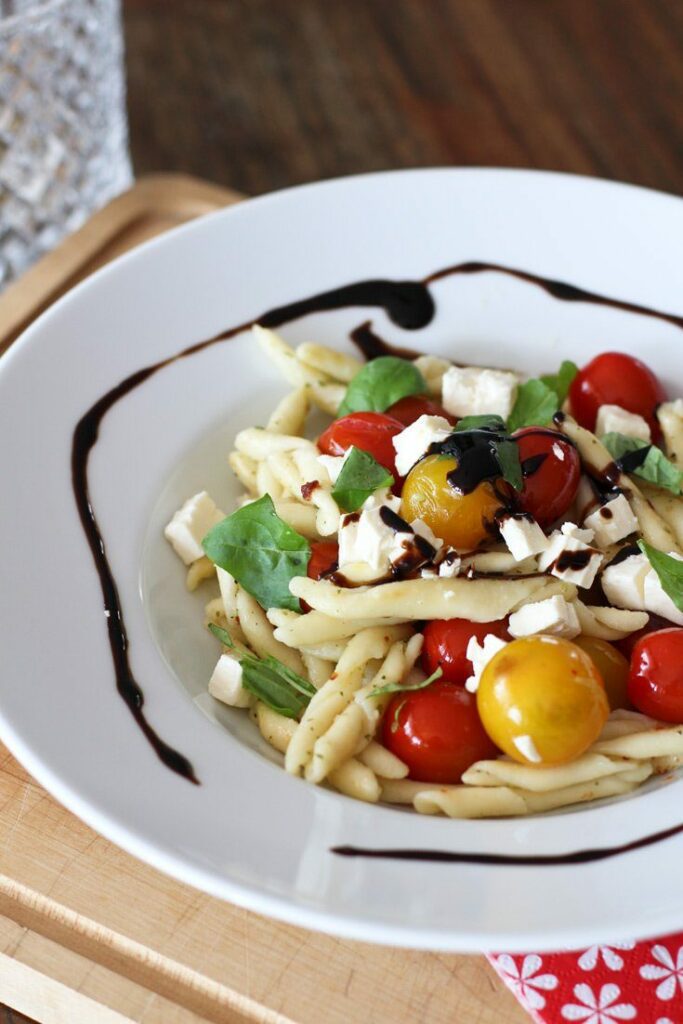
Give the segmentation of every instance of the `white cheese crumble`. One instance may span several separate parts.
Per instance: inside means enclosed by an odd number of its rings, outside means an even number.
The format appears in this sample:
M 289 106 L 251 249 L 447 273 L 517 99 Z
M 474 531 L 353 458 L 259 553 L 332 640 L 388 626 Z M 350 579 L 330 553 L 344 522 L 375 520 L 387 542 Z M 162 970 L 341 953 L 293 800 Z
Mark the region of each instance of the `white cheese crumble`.
M 164 530 L 164 535 L 184 563 L 188 565 L 202 557 L 204 553 L 201 542 L 210 529 L 226 517 L 206 491 L 202 491 L 187 500 L 175 514 Z
M 420 544 L 419 538 L 427 542 L 437 554 L 444 542 L 435 536 L 427 524 L 417 518 L 404 530 L 396 530 L 384 521 L 382 511 L 384 507 L 397 514 L 401 504 L 400 499 L 386 491 L 379 491 L 365 501 L 360 512 L 346 514 L 341 517 L 339 533 L 339 567 L 342 573 L 347 565 L 363 563 L 379 575 L 386 573 L 393 565 L 404 564 L 412 558 L 416 566 L 433 555 L 422 553 L 424 546 Z
M 638 522 L 627 499 L 623 494 L 619 494 L 587 516 L 583 524 L 594 531 L 596 541 L 599 546 L 606 547 L 624 538 L 638 529 Z
M 683 614 L 664 590 L 657 574 L 644 554 L 634 554 L 623 561 L 607 567 L 602 574 L 601 581 L 604 593 L 613 606 L 659 615 L 678 625 L 683 625 Z M 670 556 L 683 562 L 683 556 L 671 551 Z
M 466 657 L 472 664 L 474 674 L 465 681 L 465 688 L 473 694 L 477 691 L 482 674 L 486 666 L 496 654 L 506 646 L 507 642 L 492 634 L 486 634 L 481 645 L 474 635 L 469 641 L 466 651 Z
M 438 566 L 438 575 L 442 578 L 453 578 L 457 577 L 460 571 L 462 562 L 455 549 L 450 548 L 447 552 Z
M 540 555 L 538 564 L 541 571 L 548 571 L 557 578 L 584 588 L 589 588 L 592 584 L 603 560 L 603 555 L 589 545 L 594 535 L 592 530 L 583 530 L 573 523 L 565 523 L 559 531 L 554 531 L 550 538 L 548 547 Z
M 540 553 L 548 547 L 548 539 L 538 523 L 532 518 L 525 515 L 519 516 L 511 514 L 504 517 L 499 524 L 501 534 L 509 550 L 516 562 L 520 562 L 527 558 Z
M 564 597 L 558 595 L 526 605 L 510 616 L 509 623 L 509 632 L 515 637 L 522 637 L 537 634 L 543 634 L 572 639 L 581 632 L 581 628 L 575 607 L 566 601 Z
M 210 694 L 215 698 L 233 707 L 244 708 L 249 707 L 251 703 L 251 695 L 244 687 L 242 683 L 243 674 L 241 664 L 233 654 L 224 652 L 219 659 L 209 681 L 208 688 Z
M 649 425 L 645 419 L 638 414 L 634 414 L 617 405 L 603 405 L 598 409 L 595 434 L 599 437 L 614 432 L 646 441 L 651 441 L 651 433 Z
M 354 446 L 350 446 L 342 456 L 318 455 L 317 460 L 322 467 L 326 470 L 332 484 L 336 483 L 345 462 L 354 450 Z
M 519 378 L 515 373 L 491 369 L 471 367 L 451 367 L 444 375 L 442 382 L 442 403 L 447 412 L 460 417 L 469 415 L 496 414 L 505 419 L 510 415 L 516 398 Z
M 433 443 L 440 443 L 454 431 L 449 421 L 440 416 L 422 415 L 416 421 L 391 439 L 396 453 L 396 468 L 400 476 L 406 476 L 414 465 L 423 457 Z

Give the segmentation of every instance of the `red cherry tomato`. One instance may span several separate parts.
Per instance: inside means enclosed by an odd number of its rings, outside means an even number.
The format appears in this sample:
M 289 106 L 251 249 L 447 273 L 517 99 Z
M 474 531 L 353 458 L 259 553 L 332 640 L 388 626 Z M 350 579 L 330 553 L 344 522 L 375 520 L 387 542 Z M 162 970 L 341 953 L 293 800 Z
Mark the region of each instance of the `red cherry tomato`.
M 519 501 L 525 511 L 531 514 L 542 528 L 546 528 L 566 512 L 575 498 L 581 475 L 580 459 L 576 448 L 556 432 L 548 429 L 533 426 L 520 429 L 512 435 L 517 441 L 524 479 Z
M 318 447 L 325 455 L 342 456 L 350 447 L 354 446 L 370 454 L 396 478 L 395 455 L 392 439 L 404 429 L 404 424 L 388 415 L 374 412 L 355 412 L 334 421 L 318 439 Z
M 334 542 L 311 542 L 311 556 L 308 564 L 307 573 L 308 577 L 314 580 L 318 580 L 337 568 L 339 552 L 338 544 Z
M 424 670 L 430 676 L 440 667 L 443 672 L 441 680 L 462 685 L 473 673 L 473 666 L 465 654 L 470 638 L 475 637 L 481 643 L 487 634 L 493 634 L 501 639 L 510 640 L 506 619 L 485 623 L 475 623 L 461 617 L 448 620 L 432 620 L 423 628 L 424 644 L 421 661 Z
M 649 634 L 638 641 L 633 650 L 628 686 L 628 697 L 637 710 L 658 720 L 674 723 L 683 723 L 683 628 L 670 628 Z
M 424 690 L 397 694 L 388 705 L 383 722 L 383 744 L 409 767 L 409 777 L 415 780 L 444 784 L 458 783 L 463 773 L 476 761 L 497 756 L 499 752 L 484 730 L 477 710 L 476 697 L 461 687 L 439 680 Z
M 590 430 L 594 430 L 599 407 L 604 404 L 617 405 L 632 413 L 642 415 L 650 425 L 654 437 L 659 437 L 659 429 L 655 414 L 656 406 L 666 400 L 666 394 L 658 379 L 648 367 L 638 359 L 623 353 L 607 352 L 596 357 L 580 370 L 570 386 L 569 396 L 572 412 L 581 425 Z
M 451 415 L 439 404 L 424 396 L 407 396 L 392 405 L 387 411 L 388 415 L 398 420 L 405 426 L 409 426 L 423 415 L 438 416 L 445 418 L 450 423 L 455 425 L 457 419 Z

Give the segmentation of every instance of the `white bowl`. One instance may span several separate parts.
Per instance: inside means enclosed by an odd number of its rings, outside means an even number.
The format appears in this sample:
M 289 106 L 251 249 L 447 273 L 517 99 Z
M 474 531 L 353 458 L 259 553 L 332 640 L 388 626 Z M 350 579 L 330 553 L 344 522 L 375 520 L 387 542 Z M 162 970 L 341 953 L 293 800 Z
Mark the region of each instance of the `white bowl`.
M 91 277 L 42 316 L 0 362 L 0 566 L 0 726 L 2 738 L 33 775 L 71 810 L 128 851 L 190 884 L 260 912 L 355 939 L 447 950 L 555 948 L 651 934 L 679 927 L 683 908 L 679 877 L 683 837 L 651 838 L 683 822 L 681 780 L 652 785 L 629 799 L 567 813 L 519 820 L 453 821 L 363 804 L 288 777 L 261 743 L 246 716 L 215 705 L 204 693 L 217 648 L 201 627 L 201 597 L 186 593 L 182 568 L 162 538 L 161 527 L 186 496 L 206 486 L 227 507 L 236 493 L 225 464 L 231 437 L 242 426 L 260 422 L 285 386 L 244 333 L 168 365 L 117 401 L 105 416 L 88 464 L 89 489 L 126 620 L 132 669 L 144 692 L 146 719 L 164 740 L 190 760 L 201 784 L 195 785 L 160 762 L 116 689 L 100 584 L 74 501 L 70 465 L 74 425 L 93 403 L 130 374 L 282 304 L 365 278 L 416 279 L 463 261 L 485 261 L 564 281 L 606 296 L 668 312 L 683 312 L 683 203 L 675 198 L 626 186 L 545 173 L 480 170 L 430 170 L 371 175 L 289 190 L 219 212 L 153 241 Z M 551 373 L 565 357 L 580 363 L 601 350 L 620 349 L 644 357 L 675 394 L 683 392 L 681 330 L 673 321 L 584 301 L 563 301 L 542 288 L 498 271 L 447 276 L 430 286 L 438 311 L 426 328 L 408 333 L 389 321 L 381 309 L 346 308 L 296 319 L 282 329 L 291 340 L 313 339 L 349 349 L 348 331 L 369 318 L 382 336 L 395 343 L 467 360 Z M 409 859 L 340 856 L 333 848 L 346 846 L 409 851 Z M 422 849 L 463 858 L 462 863 L 410 859 Z M 585 862 L 565 862 L 568 855 L 596 850 Z

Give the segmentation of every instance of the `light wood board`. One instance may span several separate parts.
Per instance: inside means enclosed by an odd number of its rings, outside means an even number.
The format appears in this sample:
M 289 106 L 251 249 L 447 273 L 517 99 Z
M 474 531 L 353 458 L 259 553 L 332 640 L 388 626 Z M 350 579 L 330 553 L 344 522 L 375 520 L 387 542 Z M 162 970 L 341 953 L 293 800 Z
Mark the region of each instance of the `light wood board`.
M 151 869 L 102 838 L 59 805 L 0 746 L 0 1000 L 44 1024 L 199 1024 L 203 1021 L 240 1024 L 521 1024 L 529 1019 L 483 958 L 405 951 L 335 939 L 274 922 L 202 894 Z M 0 352 L 44 309 L 71 285 L 132 246 L 193 217 L 241 199 L 236 193 L 183 176 L 166 175 L 144 178 L 0 295 Z

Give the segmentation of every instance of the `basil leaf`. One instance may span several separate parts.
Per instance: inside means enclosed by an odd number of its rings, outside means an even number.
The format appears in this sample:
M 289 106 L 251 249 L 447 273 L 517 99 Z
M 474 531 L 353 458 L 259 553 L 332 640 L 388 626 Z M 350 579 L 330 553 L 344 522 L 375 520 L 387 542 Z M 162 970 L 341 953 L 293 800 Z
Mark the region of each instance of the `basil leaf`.
M 496 455 L 501 471 L 503 477 L 515 490 L 520 491 L 523 489 L 523 477 L 519 453 L 519 448 L 515 441 L 508 439 L 501 439 L 493 442 Z
M 356 411 L 370 411 L 383 412 L 396 402 L 405 397 L 416 394 L 425 394 L 428 389 L 425 381 L 419 370 L 408 360 L 392 356 L 383 356 L 375 359 L 365 365 L 350 382 L 337 414 L 340 417 Z
M 242 667 L 242 685 L 270 708 L 278 713 L 291 718 L 298 718 L 306 707 L 316 691 L 312 684 L 272 656 L 262 659 L 250 656 L 244 656 L 239 660 Z
M 366 696 L 373 697 L 393 693 L 418 691 L 424 689 L 443 676 L 443 670 L 440 666 L 433 674 L 426 679 L 416 684 L 404 684 L 400 682 L 391 683 L 374 689 Z
M 561 403 L 556 392 L 540 379 L 532 379 L 519 386 L 516 400 L 508 421 L 508 430 L 512 432 L 522 427 L 532 425 L 543 426 L 550 422 L 554 414 L 559 408 Z
M 393 486 L 394 477 L 368 453 L 354 446 L 345 460 L 331 495 L 344 512 L 353 512 L 360 508 L 365 500 L 378 489 Z
M 639 540 L 638 545 L 641 551 L 645 554 L 658 577 L 663 589 L 679 610 L 683 612 L 683 562 L 653 547 L 643 540 Z
M 567 397 L 571 384 L 579 371 L 578 367 L 572 360 L 563 361 L 557 374 L 551 375 L 541 375 L 540 380 L 557 395 L 558 401 L 558 409 L 562 405 Z
M 272 499 L 267 493 L 262 498 L 239 509 L 212 528 L 202 541 L 202 547 L 210 560 L 230 573 L 265 609 L 277 607 L 300 611 L 300 601 L 289 593 L 289 584 L 292 578 L 305 575 L 310 557 L 310 546 L 307 540 L 295 531 L 277 515 Z
M 681 494 L 683 482 L 683 474 L 664 454 L 660 449 L 646 441 L 614 432 L 601 437 L 601 441 L 619 465 L 624 459 L 623 471 L 637 476 L 677 495 Z M 631 453 L 642 451 L 648 449 L 639 465 L 629 466 L 626 457 Z
M 503 420 L 500 416 L 491 414 L 478 415 L 466 416 L 460 419 L 454 429 L 454 432 L 460 432 L 470 430 L 488 430 L 497 432 L 501 432 L 505 430 L 505 424 Z
M 208 628 L 213 635 L 225 646 L 234 649 L 235 645 L 227 630 L 213 623 L 208 623 Z

